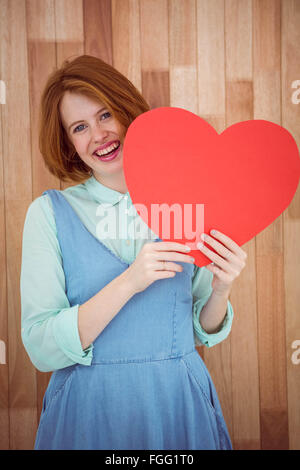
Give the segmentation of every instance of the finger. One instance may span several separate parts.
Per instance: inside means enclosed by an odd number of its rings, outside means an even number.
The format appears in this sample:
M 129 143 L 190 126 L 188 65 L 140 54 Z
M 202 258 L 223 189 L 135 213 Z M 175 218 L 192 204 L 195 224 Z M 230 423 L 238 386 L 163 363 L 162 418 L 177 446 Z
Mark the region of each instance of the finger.
M 165 252 L 161 251 L 154 254 L 154 255 L 157 260 L 164 260 L 179 261 L 183 262 L 194 263 L 195 259 L 191 256 L 190 255 L 173 252 Z
M 222 270 L 213 263 L 210 264 L 205 266 L 205 268 L 214 274 L 218 275 L 223 272 Z
M 227 236 L 221 232 L 214 229 L 210 231 L 210 232 L 213 237 L 219 240 L 230 250 L 237 256 L 241 258 L 242 259 L 246 259 L 247 255 L 239 246 L 239 245 Z
M 172 271 L 182 272 L 183 271 L 183 267 L 180 265 L 176 263 L 171 262 L 167 262 L 163 261 L 164 262 L 158 262 L 156 268 L 155 266 L 155 270 L 159 270 L 159 271 L 163 270 Z
M 156 242 L 154 247 L 155 248 L 159 251 L 165 250 L 166 251 L 180 251 L 187 252 L 191 251 L 190 247 L 181 243 L 173 242 Z
M 199 250 L 203 252 L 205 255 L 206 256 L 214 262 L 217 266 L 218 267 L 222 268 L 225 272 L 230 272 L 231 266 L 230 268 L 230 263 L 217 254 L 212 251 L 207 247 L 204 245 L 201 246 L 200 244 L 196 245 L 198 246 Z
M 209 264 L 211 265 L 205 266 L 205 267 L 216 276 L 221 281 L 229 285 L 233 280 L 233 277 L 229 274 L 225 272 L 220 268 L 214 264 Z
M 231 251 L 213 238 L 206 234 L 202 234 L 201 237 L 205 242 L 214 248 L 215 251 L 219 254 L 225 259 L 235 262 L 238 262 L 238 257 Z

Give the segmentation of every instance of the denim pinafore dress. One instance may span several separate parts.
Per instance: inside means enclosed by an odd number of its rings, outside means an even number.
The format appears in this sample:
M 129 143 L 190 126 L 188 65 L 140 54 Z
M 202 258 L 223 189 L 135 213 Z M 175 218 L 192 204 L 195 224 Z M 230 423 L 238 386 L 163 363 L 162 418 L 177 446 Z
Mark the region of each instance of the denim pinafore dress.
M 129 300 L 93 342 L 93 358 L 90 366 L 76 364 L 53 372 L 45 393 L 34 449 L 92 449 L 121 450 L 226 449 L 233 449 L 214 385 L 206 367 L 195 347 L 193 332 L 191 282 L 194 266 L 187 263 L 180 263 L 184 269 L 172 278 L 158 280 Z M 88 231 L 72 207 L 59 190 L 48 190 L 43 193 L 50 196 L 54 211 L 65 276 L 67 296 L 71 306 L 83 304 L 130 266 L 116 255 Z

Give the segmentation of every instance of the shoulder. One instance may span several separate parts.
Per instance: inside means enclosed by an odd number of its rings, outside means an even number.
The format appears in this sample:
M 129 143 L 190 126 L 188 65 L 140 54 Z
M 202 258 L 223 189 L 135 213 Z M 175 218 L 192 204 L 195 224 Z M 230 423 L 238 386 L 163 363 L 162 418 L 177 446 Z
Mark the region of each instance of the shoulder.
M 25 229 L 30 228 L 30 231 L 37 230 L 44 233 L 49 231 L 56 235 L 57 235 L 55 216 L 53 207 L 50 195 L 47 193 L 39 196 L 32 201 L 28 207 L 25 219 Z M 64 195 L 74 208 L 83 200 L 85 202 L 88 197 L 85 183 L 81 183 L 71 186 L 70 186 L 63 190 L 56 189 L 54 190 Z
M 28 207 L 25 219 L 23 234 L 23 240 L 34 240 L 37 242 L 43 240 L 51 240 L 51 242 L 57 238 L 57 231 L 55 218 L 51 200 L 49 194 L 43 194 L 32 201 Z
M 29 206 L 27 210 L 26 218 L 34 218 L 37 220 L 47 219 L 50 222 L 55 220 L 53 208 L 50 195 L 46 193 L 34 199 Z M 67 197 L 67 198 L 72 197 L 76 198 L 81 196 L 86 190 L 85 185 L 82 183 L 67 188 L 63 190 L 56 189 L 56 191 Z
M 39 221 L 41 223 L 46 220 L 50 222 L 54 217 L 52 205 L 50 198 L 47 194 L 45 194 L 38 197 L 31 202 L 27 210 L 25 223 L 31 222 L 35 221 L 38 225 Z

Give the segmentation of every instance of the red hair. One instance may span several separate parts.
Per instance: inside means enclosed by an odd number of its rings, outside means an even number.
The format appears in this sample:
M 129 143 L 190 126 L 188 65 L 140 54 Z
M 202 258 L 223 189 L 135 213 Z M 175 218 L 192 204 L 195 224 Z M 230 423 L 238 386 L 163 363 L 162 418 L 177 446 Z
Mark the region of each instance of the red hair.
M 123 75 L 114 68 L 97 57 L 82 55 L 71 61 L 65 60 L 60 68 L 56 70 L 49 76 L 42 94 L 40 103 L 39 126 L 39 148 L 48 170 L 63 181 L 69 180 L 77 182 L 81 182 L 90 176 L 90 169 L 79 157 L 63 126 L 59 110 L 59 106 L 63 96 L 66 91 L 81 93 L 102 103 L 111 113 L 127 130 L 131 122 L 139 115 L 149 110 L 149 106 L 135 86 Z

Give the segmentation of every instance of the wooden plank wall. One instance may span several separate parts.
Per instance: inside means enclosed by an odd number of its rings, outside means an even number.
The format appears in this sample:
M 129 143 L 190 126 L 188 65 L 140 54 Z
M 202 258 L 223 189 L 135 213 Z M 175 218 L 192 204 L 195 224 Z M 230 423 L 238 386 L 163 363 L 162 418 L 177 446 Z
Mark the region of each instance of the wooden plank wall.
M 290 131 L 300 147 L 300 104 L 292 102 L 293 82 L 300 79 L 300 0 L 0 0 L 0 78 L 6 85 L 6 102 L 0 105 L 0 230 L 0 345 L 0 449 L 32 449 L 41 409 L 43 395 L 51 374 L 38 372 L 32 365 L 21 342 L 19 285 L 22 232 L 26 211 L 30 203 L 46 189 L 66 187 L 45 169 L 38 148 L 37 121 L 39 98 L 48 74 L 66 58 L 71 58 L 84 53 L 97 56 L 110 63 L 129 78 L 143 94 L 152 107 L 175 106 L 187 109 L 204 118 L 220 132 L 233 123 L 250 119 L 265 119 L 282 125 Z M 234 449 L 300 449 L 300 365 L 292 361 L 293 343 L 300 338 L 300 190 L 298 190 L 290 206 L 275 222 L 243 247 L 248 253 L 247 267 L 236 282 L 231 296 L 235 317 L 231 334 L 224 342 L 210 349 L 198 348 L 210 371 L 218 392 L 233 443 Z

